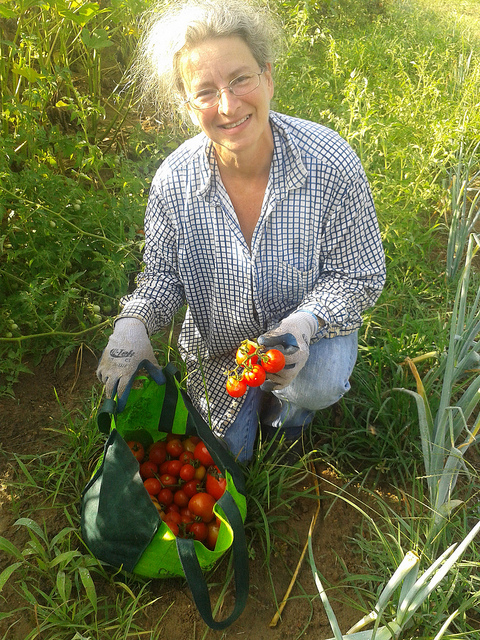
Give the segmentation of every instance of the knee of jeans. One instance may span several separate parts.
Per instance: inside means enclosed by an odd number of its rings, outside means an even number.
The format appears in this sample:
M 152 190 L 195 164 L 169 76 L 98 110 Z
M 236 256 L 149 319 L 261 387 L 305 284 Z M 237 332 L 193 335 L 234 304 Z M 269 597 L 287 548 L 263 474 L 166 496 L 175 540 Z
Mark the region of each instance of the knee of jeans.
M 294 402 L 303 408 L 312 411 L 318 411 L 334 404 L 339 401 L 350 388 L 350 384 L 348 380 L 344 381 L 323 379 L 322 384 L 314 389 L 310 389 L 310 393 L 303 393 L 302 397 L 298 397 Z

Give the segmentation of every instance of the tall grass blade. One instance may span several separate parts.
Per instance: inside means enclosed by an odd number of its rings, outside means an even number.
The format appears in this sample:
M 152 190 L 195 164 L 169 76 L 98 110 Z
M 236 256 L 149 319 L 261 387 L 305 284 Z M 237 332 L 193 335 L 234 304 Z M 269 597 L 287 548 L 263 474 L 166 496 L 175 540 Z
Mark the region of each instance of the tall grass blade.
M 440 629 L 433 639 L 434 640 L 441 640 L 448 629 L 448 628 L 453 620 L 458 616 L 459 612 L 459 610 L 458 609 L 453 612 L 448 617 L 442 625 Z
M 309 560 L 315 583 L 324 607 L 336 640 L 342 640 L 343 637 L 336 617 L 322 583 L 315 562 L 312 542 L 311 529 L 308 536 L 308 542 Z
M 23 559 L 23 556 L 21 552 L 12 542 L 5 538 L 0 536 L 0 551 L 4 551 L 3 552 L 13 556 L 15 558 L 19 559 Z
M 480 142 L 470 151 L 465 150 L 462 140 L 457 155 L 455 172 L 451 174 L 450 182 L 451 204 L 450 203 L 452 219 L 451 219 L 447 249 L 447 274 L 450 279 L 455 277 L 462 261 L 468 239 L 480 217 L 480 190 L 477 183 L 480 171 L 474 169 L 479 163 L 478 153 Z M 472 191 L 476 194 L 471 199 L 470 195 Z
M 95 611 L 97 607 L 97 595 L 95 585 L 88 568 L 84 567 L 80 567 L 78 569 L 82 583 L 84 587 L 88 598 L 91 603 Z

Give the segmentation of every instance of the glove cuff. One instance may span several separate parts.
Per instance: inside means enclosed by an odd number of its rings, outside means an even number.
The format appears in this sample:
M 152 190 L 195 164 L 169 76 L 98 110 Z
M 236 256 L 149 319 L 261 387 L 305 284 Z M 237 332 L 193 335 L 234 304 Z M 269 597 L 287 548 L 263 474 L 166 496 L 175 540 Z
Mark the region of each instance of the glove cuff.
M 120 317 L 115 320 L 114 327 L 114 331 L 115 337 L 128 340 L 130 342 L 136 342 L 148 337 L 148 333 L 145 324 L 137 318 L 129 317 Z
M 309 332 L 309 337 L 310 339 L 318 332 L 319 328 L 319 321 L 317 316 L 313 312 L 305 310 L 293 312 L 292 316 L 295 316 L 295 321 L 302 324 L 303 329 Z

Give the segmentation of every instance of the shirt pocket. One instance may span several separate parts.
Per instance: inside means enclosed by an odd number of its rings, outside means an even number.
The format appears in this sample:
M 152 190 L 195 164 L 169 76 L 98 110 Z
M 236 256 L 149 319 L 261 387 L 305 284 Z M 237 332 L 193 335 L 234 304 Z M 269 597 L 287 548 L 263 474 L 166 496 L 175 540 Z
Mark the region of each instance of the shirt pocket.
M 265 293 L 267 300 L 267 307 L 270 313 L 277 315 L 281 315 L 287 311 L 292 310 L 300 305 L 304 299 L 314 288 L 319 276 L 319 264 L 315 265 L 312 269 L 306 270 L 301 270 L 287 262 L 273 260 L 270 264 L 268 277 L 264 281 Z

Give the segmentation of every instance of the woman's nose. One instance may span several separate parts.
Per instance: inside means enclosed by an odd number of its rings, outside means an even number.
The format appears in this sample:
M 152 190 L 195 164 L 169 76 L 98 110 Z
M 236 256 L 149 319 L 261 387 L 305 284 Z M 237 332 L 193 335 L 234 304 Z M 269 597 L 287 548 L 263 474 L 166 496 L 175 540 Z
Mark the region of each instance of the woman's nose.
M 225 114 L 232 113 L 238 107 L 239 99 L 230 89 L 229 87 L 225 87 L 219 91 L 219 103 L 218 108 L 220 112 Z

